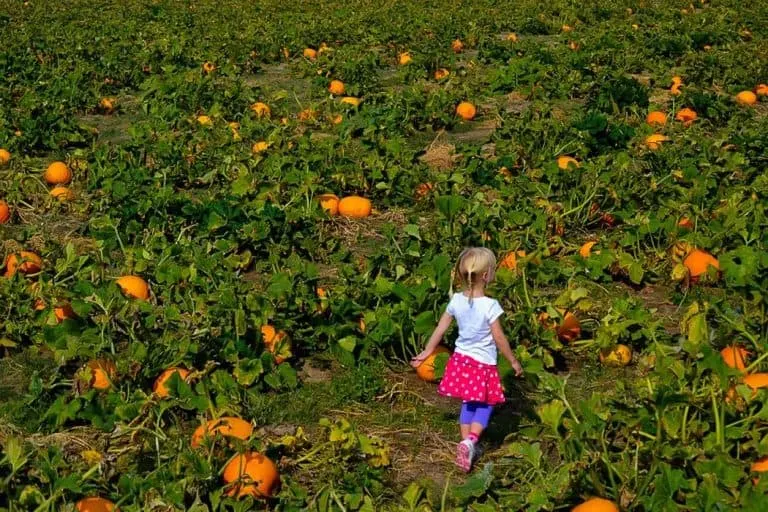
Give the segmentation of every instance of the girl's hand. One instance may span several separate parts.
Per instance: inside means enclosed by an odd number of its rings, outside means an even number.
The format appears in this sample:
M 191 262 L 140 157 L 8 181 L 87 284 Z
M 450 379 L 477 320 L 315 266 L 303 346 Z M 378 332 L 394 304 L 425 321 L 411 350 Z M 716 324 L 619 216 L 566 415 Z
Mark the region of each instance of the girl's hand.
M 429 352 L 425 350 L 426 351 L 423 351 L 419 354 L 412 358 L 410 363 L 412 367 L 416 368 L 420 366 L 431 354 L 431 352 Z
M 513 369 L 515 372 L 515 377 L 519 377 L 523 375 L 523 369 L 519 362 L 520 361 L 515 360 L 511 365 Z

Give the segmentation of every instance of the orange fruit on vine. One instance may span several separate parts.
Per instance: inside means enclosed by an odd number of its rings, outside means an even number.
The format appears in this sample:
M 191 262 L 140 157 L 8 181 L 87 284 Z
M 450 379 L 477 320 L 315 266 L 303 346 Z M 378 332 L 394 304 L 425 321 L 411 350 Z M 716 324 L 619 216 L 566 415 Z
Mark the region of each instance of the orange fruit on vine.
M 116 282 L 126 296 L 132 298 L 147 301 L 150 296 L 149 284 L 141 277 L 134 275 L 127 275 L 118 278 Z
M 690 276 L 692 280 L 696 280 L 702 275 L 708 272 L 709 267 L 713 267 L 719 271 L 719 261 L 708 252 L 699 249 L 695 249 L 687 255 L 683 261 L 683 265 L 687 268 Z
M 345 85 L 342 81 L 338 80 L 332 80 L 329 85 L 328 89 L 330 93 L 337 96 L 345 94 L 346 89 Z
M 315 60 L 317 56 L 317 51 L 314 49 L 310 48 L 306 48 L 303 52 L 303 56 L 308 59 L 311 60 Z
M 676 113 L 675 119 L 682 122 L 686 126 L 690 126 L 698 117 L 697 113 L 693 109 L 687 108 L 683 108 Z
M 67 187 L 63 186 L 57 186 L 50 190 L 50 195 L 56 199 L 60 201 L 64 201 L 73 200 L 75 196 L 71 189 Z
M 40 271 L 42 267 L 42 260 L 36 253 L 29 251 L 21 251 L 18 253 L 12 253 L 7 256 L 5 262 L 5 277 L 12 277 L 17 271 L 23 274 L 32 274 Z
M 214 420 L 207 421 L 206 423 L 197 427 L 192 435 L 191 442 L 191 446 L 195 448 L 199 447 L 205 438 L 220 435 L 227 437 L 231 437 L 245 441 L 249 439 L 253 431 L 253 425 L 249 422 L 237 417 L 221 417 Z
M 651 126 L 656 125 L 662 126 L 666 124 L 667 120 L 667 117 L 665 113 L 660 111 L 653 111 L 649 112 L 646 118 L 646 123 Z
M 743 371 L 746 369 L 746 361 L 750 354 L 746 349 L 738 345 L 729 345 L 721 350 L 720 353 L 724 364 L 730 368 L 737 369 Z
M 99 497 L 90 497 L 79 500 L 75 505 L 77 512 L 119 512 L 119 510 L 114 503 L 109 500 Z
M 475 107 L 472 103 L 464 101 L 458 104 L 456 108 L 456 114 L 464 120 L 471 120 L 475 117 L 477 112 Z
M 360 219 L 370 216 L 372 209 L 372 204 L 369 199 L 358 196 L 347 196 L 340 200 L 338 207 L 339 214 L 344 217 Z
M 735 96 L 735 100 L 738 104 L 743 105 L 754 105 L 757 101 L 757 95 L 751 91 L 742 91 Z
M 451 48 L 453 52 L 458 54 L 462 52 L 464 48 L 464 46 L 463 42 L 459 39 L 454 39 L 451 44 Z
M 434 78 L 437 80 L 441 80 L 449 76 L 450 75 L 450 71 L 448 69 L 444 68 L 440 68 L 434 71 Z
M 334 194 L 329 193 L 321 195 L 317 198 L 321 206 L 330 216 L 334 216 L 338 214 L 339 210 L 339 205 L 340 199 Z
M 261 102 L 256 102 L 250 106 L 250 110 L 259 118 L 265 117 L 269 117 L 271 114 L 271 110 L 269 106 L 265 103 Z
M 6 224 L 10 219 L 11 215 L 10 208 L 8 204 L 5 200 L 0 200 L 0 224 Z
M 225 491 L 225 495 L 239 498 L 247 496 L 258 498 L 267 498 L 272 496 L 276 491 L 280 483 L 280 479 L 277 467 L 269 458 L 257 452 L 247 452 L 233 457 L 225 466 L 222 477 L 229 488 Z
M 48 166 L 43 177 L 48 184 L 55 185 L 62 184 L 66 185 L 72 180 L 72 173 L 68 166 L 63 162 L 59 161 L 55 161 Z
M 172 367 L 165 370 L 158 376 L 153 385 L 153 391 L 159 398 L 165 398 L 169 396 L 170 392 L 166 385 L 173 375 L 177 373 L 181 380 L 185 380 L 190 374 L 189 370 L 178 367 Z
M 564 170 L 568 170 L 572 166 L 577 168 L 580 167 L 579 161 L 572 157 L 568 156 L 560 156 L 557 160 L 557 164 L 559 169 Z
M 587 500 L 572 509 L 571 512 L 619 512 L 618 506 L 614 503 L 606 499 L 594 497 Z
M 6 165 L 10 162 L 11 158 L 11 154 L 8 150 L 1 148 L 0 149 L 0 167 Z

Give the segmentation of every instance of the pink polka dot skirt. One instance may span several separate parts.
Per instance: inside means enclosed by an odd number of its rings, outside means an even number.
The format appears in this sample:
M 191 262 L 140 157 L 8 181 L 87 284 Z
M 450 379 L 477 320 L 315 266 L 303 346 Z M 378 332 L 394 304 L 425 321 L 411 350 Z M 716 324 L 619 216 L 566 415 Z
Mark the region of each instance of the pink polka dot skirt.
M 460 399 L 465 402 L 478 402 L 493 405 L 505 402 L 505 399 L 500 377 L 496 366 L 483 363 L 463 354 L 455 353 L 448 360 L 442 380 L 438 388 L 438 393 L 444 396 Z

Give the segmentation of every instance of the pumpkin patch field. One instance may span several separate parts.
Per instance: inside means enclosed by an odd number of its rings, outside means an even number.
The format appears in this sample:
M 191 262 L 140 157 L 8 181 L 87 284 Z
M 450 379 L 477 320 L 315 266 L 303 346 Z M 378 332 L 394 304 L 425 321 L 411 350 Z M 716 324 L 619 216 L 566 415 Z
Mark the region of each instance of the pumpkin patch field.
M 154 0 L 8 0 L 0 12 L 0 511 L 319 511 L 768 511 L 768 395 L 768 3 L 729 0 L 441 1 Z M 454 260 L 467 245 L 489 247 L 500 263 L 489 292 L 505 309 L 501 322 L 525 371 L 519 379 L 505 362 L 498 363 L 508 401 L 496 409 L 474 468 L 467 476 L 453 467 L 459 405 L 436 393 L 457 329 L 416 372 L 407 363 L 423 349 L 447 303 Z

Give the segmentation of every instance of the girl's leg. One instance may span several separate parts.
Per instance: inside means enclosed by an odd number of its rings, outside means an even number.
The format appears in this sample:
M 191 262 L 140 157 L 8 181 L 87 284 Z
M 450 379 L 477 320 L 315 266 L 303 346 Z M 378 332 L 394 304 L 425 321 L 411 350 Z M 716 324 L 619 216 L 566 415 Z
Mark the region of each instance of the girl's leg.
M 476 443 L 482 433 L 488 426 L 493 409 L 492 405 L 480 403 L 472 403 L 474 411 L 470 427 L 470 431 L 468 438 L 474 443 Z
M 474 404 L 464 402 L 461 408 L 459 421 L 460 425 L 461 438 L 466 439 L 470 435 L 471 427 L 472 422 L 475 415 L 475 408 Z

